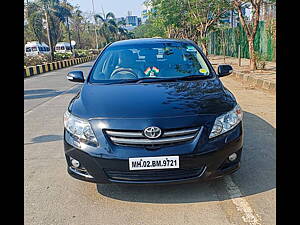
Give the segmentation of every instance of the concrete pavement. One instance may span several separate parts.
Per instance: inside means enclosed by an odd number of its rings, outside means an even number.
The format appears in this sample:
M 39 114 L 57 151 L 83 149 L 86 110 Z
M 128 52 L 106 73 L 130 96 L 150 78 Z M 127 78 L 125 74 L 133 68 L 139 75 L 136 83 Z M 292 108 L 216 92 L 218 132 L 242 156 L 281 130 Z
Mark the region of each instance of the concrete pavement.
M 24 194 L 25 224 L 31 225 L 40 224 L 46 225 L 51 224 L 97 224 L 106 225 L 122 224 L 126 225 L 149 224 L 153 225 L 200 224 L 218 225 L 223 224 L 275 224 L 276 208 L 275 204 L 276 188 L 276 173 L 275 134 L 276 130 L 275 117 L 275 96 L 253 89 L 246 89 L 237 81 L 229 77 L 225 77 L 221 79 L 225 86 L 233 92 L 244 111 L 245 142 L 241 169 L 232 175 L 221 179 L 203 183 L 160 186 L 143 186 L 97 185 L 76 180 L 67 175 L 62 141 L 63 135 L 63 115 L 71 98 L 76 94 L 81 85 L 67 81 L 66 76 L 67 72 L 73 70 L 83 70 L 86 76 L 93 63 L 87 63 L 47 73 L 24 80 L 24 138 L 24 159 L 25 171 L 24 176 L 25 190 Z
M 266 65 L 264 70 L 259 70 L 252 71 L 249 69 L 250 61 L 249 59 L 241 58 L 241 66 L 238 65 L 238 58 L 231 57 L 227 56 L 225 58 L 225 63 L 224 61 L 224 57 L 219 55 L 209 55 L 209 59 L 216 71 L 219 64 L 230 64 L 233 68 L 233 74 L 229 77 L 236 79 L 242 83 L 246 87 L 252 89 L 257 88 L 255 89 L 260 89 L 268 93 L 275 94 L 276 92 L 276 62 L 272 62 L 266 61 Z

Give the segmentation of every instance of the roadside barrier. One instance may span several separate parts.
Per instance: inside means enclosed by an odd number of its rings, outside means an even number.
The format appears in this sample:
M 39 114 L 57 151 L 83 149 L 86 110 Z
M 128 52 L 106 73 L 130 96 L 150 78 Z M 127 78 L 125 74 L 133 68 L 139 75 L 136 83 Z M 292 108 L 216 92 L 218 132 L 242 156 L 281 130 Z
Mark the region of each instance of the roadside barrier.
M 33 76 L 39 74 L 55 70 L 71 66 L 94 60 L 95 58 L 96 60 L 96 56 L 89 56 L 85 57 L 72 59 L 70 59 L 59 61 L 54 62 L 50 63 L 47 63 L 40 65 L 25 67 L 24 65 L 24 78 Z
M 241 81 L 243 81 L 241 82 L 248 85 L 251 87 L 263 90 L 275 94 L 276 92 L 276 83 L 271 81 L 257 78 L 251 77 L 251 75 L 245 74 L 240 72 L 234 71 L 231 76 L 235 79 Z

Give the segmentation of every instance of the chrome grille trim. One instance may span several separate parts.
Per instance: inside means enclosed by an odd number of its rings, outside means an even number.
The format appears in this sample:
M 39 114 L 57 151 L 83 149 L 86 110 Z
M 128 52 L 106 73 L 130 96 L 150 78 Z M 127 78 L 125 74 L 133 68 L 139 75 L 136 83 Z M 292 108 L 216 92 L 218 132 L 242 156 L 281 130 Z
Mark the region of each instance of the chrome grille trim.
M 130 137 L 144 137 L 142 133 L 143 132 L 127 132 L 115 131 L 111 131 L 107 130 L 106 133 L 111 136 L 118 137 L 125 137 L 129 138 Z
M 147 138 L 143 135 L 143 131 L 131 131 L 105 130 L 106 133 L 110 139 L 114 144 L 120 145 L 124 145 L 147 146 L 151 145 L 154 146 L 170 144 L 180 144 L 181 142 L 185 142 L 190 141 L 196 137 L 198 133 L 198 132 L 202 132 L 203 127 L 200 128 L 192 128 L 172 130 L 167 131 L 169 130 L 164 131 L 163 135 L 160 137 L 156 139 L 151 139 Z
M 111 137 L 111 140 L 116 143 L 121 144 L 133 144 L 146 145 L 163 144 L 167 144 L 176 142 L 187 141 L 194 138 L 196 136 L 194 135 L 186 135 L 188 136 L 174 137 L 167 138 L 151 139 L 133 139 L 121 138 Z
M 197 132 L 199 129 L 200 128 L 196 128 L 192 129 L 188 129 L 182 130 L 172 131 L 164 132 L 164 135 L 163 133 L 162 137 L 177 136 L 181 135 L 185 135 Z

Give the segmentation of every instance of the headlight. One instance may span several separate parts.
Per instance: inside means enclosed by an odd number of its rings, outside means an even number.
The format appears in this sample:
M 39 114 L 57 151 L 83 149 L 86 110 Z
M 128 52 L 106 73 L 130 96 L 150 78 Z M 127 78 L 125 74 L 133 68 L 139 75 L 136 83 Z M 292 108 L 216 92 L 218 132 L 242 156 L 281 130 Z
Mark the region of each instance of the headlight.
M 64 126 L 69 133 L 73 136 L 75 143 L 74 143 L 78 148 L 78 144 L 80 147 L 80 143 L 84 143 L 88 145 L 97 146 L 98 144 L 97 140 L 91 127 L 88 121 L 86 120 L 81 119 L 72 115 L 72 114 L 67 111 L 64 114 Z
M 237 104 L 234 108 L 234 109 L 216 118 L 214 125 L 210 134 L 209 138 L 212 138 L 222 134 L 234 128 L 242 119 L 243 115 L 241 107 Z

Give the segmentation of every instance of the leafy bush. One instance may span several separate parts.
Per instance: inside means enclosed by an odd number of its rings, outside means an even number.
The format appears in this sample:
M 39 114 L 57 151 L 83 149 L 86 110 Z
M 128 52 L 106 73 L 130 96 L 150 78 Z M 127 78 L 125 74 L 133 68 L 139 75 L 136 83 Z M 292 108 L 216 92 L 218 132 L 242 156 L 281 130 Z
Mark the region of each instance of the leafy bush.
M 268 60 L 268 57 L 265 55 L 259 52 L 255 52 L 255 58 L 257 69 L 264 70 L 266 65 L 266 61 Z
M 72 57 L 72 52 L 70 52 L 62 53 L 54 52 L 54 61 L 59 61 L 67 59 L 71 59 Z
M 41 55 L 33 56 L 24 56 L 24 66 L 31 66 L 40 65 L 45 63 L 49 63 L 51 62 L 50 57 L 50 55 L 46 55 L 42 54 Z M 83 57 L 92 56 L 95 54 L 99 54 L 100 50 L 89 50 L 75 49 L 75 58 L 79 58 Z M 70 59 L 74 58 L 72 54 L 72 52 L 62 53 L 54 52 L 54 60 L 52 61 L 59 61 L 63 60 Z
M 89 49 L 88 51 L 90 55 L 98 55 L 100 53 L 101 49 Z
M 89 55 L 89 52 L 86 50 L 79 49 L 75 49 L 75 57 L 78 58 L 85 57 Z
M 42 55 L 32 56 L 24 56 L 24 66 L 31 66 L 40 65 L 42 64 L 51 62 L 50 57 L 51 56 L 47 55 L 41 54 Z

